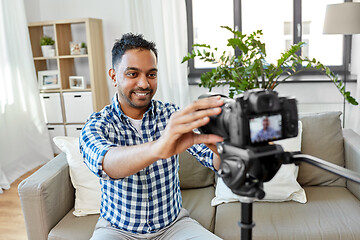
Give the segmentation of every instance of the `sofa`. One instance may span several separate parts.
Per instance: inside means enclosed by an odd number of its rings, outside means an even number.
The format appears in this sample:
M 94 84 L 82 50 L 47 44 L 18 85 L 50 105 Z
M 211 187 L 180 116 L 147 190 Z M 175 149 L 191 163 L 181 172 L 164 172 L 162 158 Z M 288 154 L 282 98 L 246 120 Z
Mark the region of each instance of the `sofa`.
M 327 239 L 360 239 L 360 185 L 305 163 L 298 165 L 297 181 L 306 194 L 306 203 L 301 203 L 294 201 L 254 201 L 253 206 L 253 219 L 256 225 L 253 229 L 252 234 L 253 239 Z M 89 239 L 100 214 L 91 214 L 84 216 L 74 216 L 75 191 L 69 173 L 69 167 L 65 153 L 61 153 L 19 184 L 18 190 L 24 215 L 28 240 L 58 239 Z M 181 186 L 183 206 L 189 211 L 191 217 L 195 219 L 205 227 L 223 239 L 240 239 L 240 229 L 238 223 L 241 216 L 241 203 L 237 201 L 231 201 L 212 206 L 211 203 L 215 196 L 217 176 L 212 171 L 204 167 L 185 151 L 179 157 L 180 165 L 179 174 Z M 340 112 L 325 112 L 327 113 L 304 114 L 299 117 L 302 123 L 301 146 L 302 153 L 314 156 L 347 168 L 360 173 L 360 136 L 350 129 L 341 129 Z

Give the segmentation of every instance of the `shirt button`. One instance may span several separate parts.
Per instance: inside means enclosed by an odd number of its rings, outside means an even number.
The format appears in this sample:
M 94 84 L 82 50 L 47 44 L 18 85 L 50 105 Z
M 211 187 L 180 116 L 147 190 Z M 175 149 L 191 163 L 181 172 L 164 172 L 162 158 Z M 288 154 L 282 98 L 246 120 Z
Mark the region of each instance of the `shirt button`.
M 150 221 L 149 219 L 148 224 L 151 224 L 151 220 Z
M 150 202 L 152 199 L 152 197 L 149 197 Z
M 146 173 L 146 175 L 149 175 L 149 170 L 147 170 Z

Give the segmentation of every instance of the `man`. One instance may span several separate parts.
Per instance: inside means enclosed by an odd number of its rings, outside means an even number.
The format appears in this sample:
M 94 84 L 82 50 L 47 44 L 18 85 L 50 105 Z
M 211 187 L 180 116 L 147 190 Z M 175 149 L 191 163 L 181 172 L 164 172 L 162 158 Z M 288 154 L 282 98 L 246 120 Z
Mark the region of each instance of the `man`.
M 154 43 L 146 41 L 142 35 L 126 34 L 114 44 L 112 51 L 112 68 L 108 72 L 117 91 L 110 104 L 101 111 L 90 116 L 82 131 L 80 139 L 80 149 L 87 165 L 100 179 L 102 190 L 100 217 L 93 234 L 92 239 L 193 239 L 220 239 L 214 235 L 188 216 L 187 210 L 182 209 L 180 186 L 178 175 L 178 154 L 187 149 L 192 154 L 204 165 L 214 170 L 218 169 L 220 162 L 215 146 L 215 142 L 224 141 L 221 137 L 213 135 L 194 134 L 193 130 L 208 123 L 209 117 L 220 113 L 223 102 L 219 97 L 210 98 L 199 100 L 180 111 L 177 107 L 172 104 L 156 101 L 152 99 L 157 89 L 157 51 Z M 203 144 L 208 144 L 212 151 Z
M 257 134 L 255 138 L 255 142 L 261 142 L 265 141 L 278 139 L 280 137 L 278 132 L 277 132 L 272 128 L 270 126 L 269 119 L 268 117 L 264 117 L 262 123 L 263 127 Z

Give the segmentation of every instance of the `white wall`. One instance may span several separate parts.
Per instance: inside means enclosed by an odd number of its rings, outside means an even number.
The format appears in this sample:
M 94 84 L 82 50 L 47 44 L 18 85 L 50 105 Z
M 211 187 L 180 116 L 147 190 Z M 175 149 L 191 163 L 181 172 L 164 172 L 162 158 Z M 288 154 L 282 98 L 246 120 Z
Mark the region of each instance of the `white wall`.
M 89 18 L 87 17 L 103 19 L 103 25 L 106 69 L 111 68 L 111 51 L 113 44 L 116 39 L 121 38 L 122 34 L 132 31 L 134 23 L 129 22 L 128 9 L 132 1 L 124 0 L 106 0 L 102 1 L 96 0 L 24 0 L 26 13 L 28 22 L 32 22 L 56 20 L 66 19 Z M 111 84 L 110 77 L 108 80 L 109 94 L 111 98 L 115 92 L 115 90 Z
M 131 5 L 132 0 L 105 0 L 103 1 L 95 0 L 24 0 L 28 22 L 32 22 L 53 20 L 83 18 L 90 17 L 103 19 L 106 68 L 111 68 L 111 49 L 115 39 L 120 38 L 123 33 L 131 31 L 137 23 L 127 21 L 129 20 L 128 10 Z M 282 94 L 295 96 L 299 102 L 299 110 L 309 112 L 333 110 L 342 110 L 342 99 L 335 86 L 331 83 L 315 83 L 311 84 L 305 83 L 287 83 L 281 85 L 276 89 Z M 353 36 L 352 53 L 352 64 L 351 71 L 360 77 L 360 35 Z M 200 94 L 207 92 L 206 89 L 195 86 L 190 86 L 190 91 L 189 98 L 192 100 L 196 99 Z M 357 91 L 359 102 L 360 93 L 355 84 L 350 84 L 349 87 L 354 96 Z M 115 91 L 111 84 L 109 77 L 108 83 L 110 98 Z M 351 119 L 353 115 L 349 111 L 359 111 L 359 108 L 348 108 L 347 115 Z M 213 91 L 227 94 L 227 88 L 218 88 Z M 328 50 L 331 51 L 331 45 Z

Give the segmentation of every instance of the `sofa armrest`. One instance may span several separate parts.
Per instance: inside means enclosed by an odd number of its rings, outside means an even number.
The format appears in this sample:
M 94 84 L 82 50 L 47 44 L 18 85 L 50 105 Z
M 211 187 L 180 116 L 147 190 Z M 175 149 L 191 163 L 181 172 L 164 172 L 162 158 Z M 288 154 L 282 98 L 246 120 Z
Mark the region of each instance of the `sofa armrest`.
M 65 154 L 62 153 L 47 163 L 34 173 L 19 184 L 18 189 L 19 195 L 24 216 L 27 233 L 29 240 L 43 240 L 48 239 L 48 234 L 53 227 L 74 207 L 75 192 L 70 179 L 69 173 L 69 169 Z
M 345 167 L 350 170 L 360 173 L 360 135 L 359 135 L 352 130 L 350 129 L 344 129 L 343 132 L 344 139 L 345 161 Z M 360 184 L 358 184 L 349 180 L 347 182 L 347 187 L 360 201 Z

